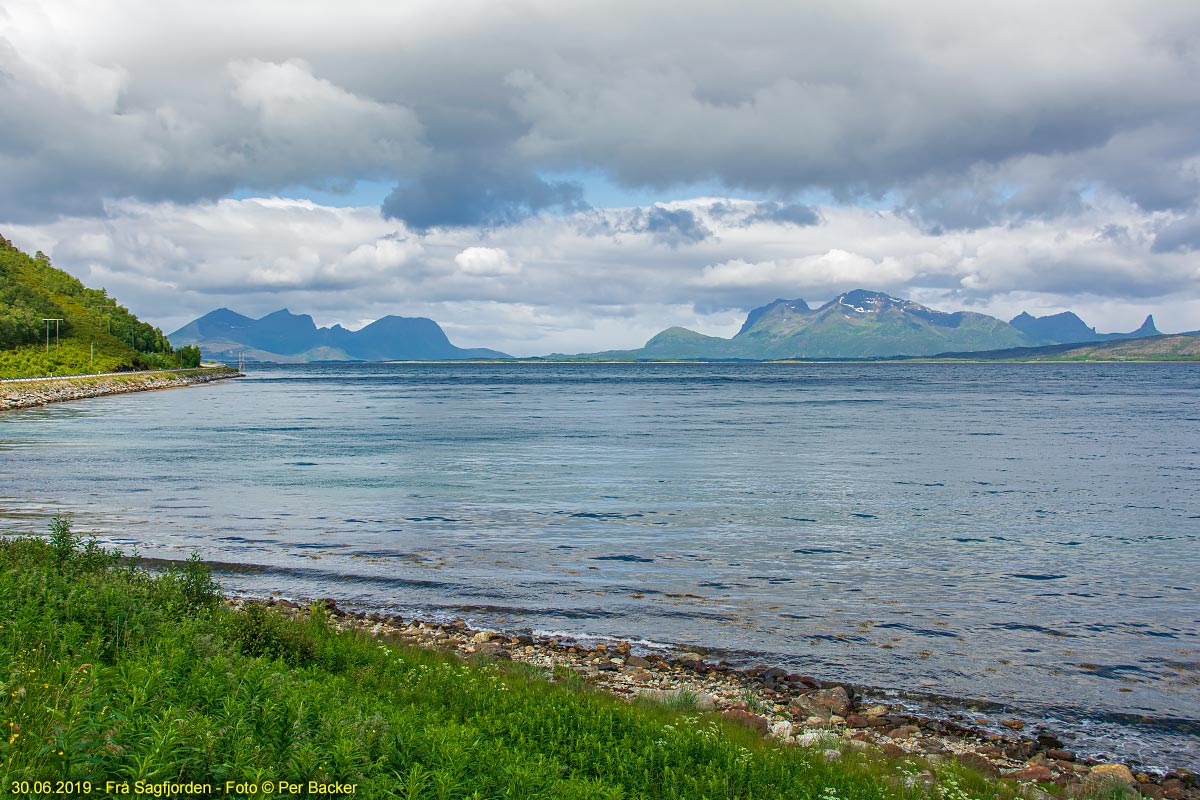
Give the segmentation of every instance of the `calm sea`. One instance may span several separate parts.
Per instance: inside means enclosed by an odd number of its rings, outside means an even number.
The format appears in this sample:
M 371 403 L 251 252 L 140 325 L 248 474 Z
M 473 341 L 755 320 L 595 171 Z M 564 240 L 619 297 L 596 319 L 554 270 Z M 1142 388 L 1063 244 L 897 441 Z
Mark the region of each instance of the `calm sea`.
M 818 677 L 854 682 L 920 707 L 936 697 L 968 718 L 1050 720 L 1077 748 L 1171 766 L 1200 766 L 1200 366 L 1147 364 L 611 365 L 404 365 L 255 367 L 246 379 L 195 388 L 98 399 L 0 415 L 0 526 L 9 531 L 40 531 L 53 513 L 71 512 L 80 528 L 141 555 L 171 558 L 197 551 L 206 559 L 262 567 L 221 574 L 231 592 L 337 598 L 346 605 L 432 617 L 463 617 L 477 626 L 705 647 L 739 662 L 777 664 Z

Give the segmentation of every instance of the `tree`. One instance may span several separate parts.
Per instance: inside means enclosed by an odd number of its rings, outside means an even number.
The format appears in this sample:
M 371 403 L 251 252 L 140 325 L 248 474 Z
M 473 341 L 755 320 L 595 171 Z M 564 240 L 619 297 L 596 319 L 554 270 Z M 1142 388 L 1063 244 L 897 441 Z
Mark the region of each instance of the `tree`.
M 180 365 L 184 368 L 194 368 L 199 366 L 201 361 L 201 351 L 199 347 L 193 345 L 179 348 Z

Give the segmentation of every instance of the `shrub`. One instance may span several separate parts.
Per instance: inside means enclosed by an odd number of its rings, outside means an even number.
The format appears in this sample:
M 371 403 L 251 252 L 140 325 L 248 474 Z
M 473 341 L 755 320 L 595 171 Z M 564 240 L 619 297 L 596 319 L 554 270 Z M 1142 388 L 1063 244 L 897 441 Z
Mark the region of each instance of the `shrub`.
M 50 542 L 53 548 L 57 562 L 61 565 L 71 559 L 81 541 L 82 537 L 73 533 L 71 529 L 71 520 L 69 516 L 55 516 L 50 522 Z
M 242 613 L 234 616 L 232 620 L 232 636 L 238 643 L 243 654 L 250 656 L 281 660 L 292 666 L 308 664 L 316 660 L 319 651 L 317 641 L 310 631 L 300 627 L 291 620 L 272 612 L 260 602 L 252 602 L 245 605 Z
M 189 607 L 195 610 L 214 607 L 219 603 L 222 597 L 221 588 L 209 569 L 201 560 L 198 553 L 193 552 L 179 571 L 182 593 Z

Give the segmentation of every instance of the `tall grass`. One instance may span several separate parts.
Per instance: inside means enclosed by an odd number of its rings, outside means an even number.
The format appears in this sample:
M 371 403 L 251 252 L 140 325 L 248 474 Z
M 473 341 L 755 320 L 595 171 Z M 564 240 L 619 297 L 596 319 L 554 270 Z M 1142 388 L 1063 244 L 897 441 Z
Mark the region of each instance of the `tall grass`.
M 854 800 L 922 795 L 921 785 L 906 787 L 898 770 L 850 751 L 831 764 L 815 750 L 775 745 L 712 717 L 630 705 L 582 686 L 545 681 L 526 667 L 469 664 L 432 651 L 391 647 L 333 627 L 325 610 L 316 604 L 297 621 L 255 604 L 236 612 L 222 603 L 218 587 L 198 560 L 157 577 L 73 534 L 68 521 L 59 519 L 47 539 L 0 539 L 0 773 L 5 790 L 21 780 L 198 781 L 223 787 L 226 781 L 354 782 L 359 797 L 482 798 L 790 798 Z M 994 787 L 980 783 L 965 797 L 991 797 Z

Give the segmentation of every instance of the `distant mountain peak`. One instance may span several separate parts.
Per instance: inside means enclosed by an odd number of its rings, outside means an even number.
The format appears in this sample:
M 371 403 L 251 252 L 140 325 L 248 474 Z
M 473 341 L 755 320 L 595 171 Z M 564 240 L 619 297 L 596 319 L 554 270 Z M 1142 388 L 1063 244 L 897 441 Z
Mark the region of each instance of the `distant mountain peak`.
M 313 319 L 310 314 L 295 314 L 285 307 L 261 317 L 259 321 L 280 319 L 309 320 Z
M 1148 315 L 1140 328 L 1130 333 L 1098 333 L 1095 327 L 1089 326 L 1073 312 L 1065 311 L 1056 314 L 1036 317 L 1024 311 L 1008 323 L 1041 344 L 1056 343 L 1085 343 L 1160 335 L 1154 324 L 1153 315 Z
M 664 359 L 676 358 L 691 359 L 868 358 L 1005 349 L 1144 336 L 1158 333 L 1150 317 L 1137 332 L 1126 334 L 1098 334 L 1070 311 L 1039 318 L 1023 312 L 1009 322 L 978 312 L 964 311 L 945 312 L 881 292 L 859 288 L 839 294 L 815 310 L 802 300 L 778 299 L 750 311 L 737 334 L 730 339 L 708 336 L 677 327 L 653 336 L 641 350 L 619 352 L 624 357 Z
M 751 310 L 738 333 L 738 336 L 750 329 L 764 316 L 772 312 L 783 313 L 796 313 L 805 314 L 811 312 L 811 309 L 805 300 L 801 299 L 787 300 L 778 298 L 766 305 Z
M 229 309 L 225 307 L 221 307 L 210 312 L 200 317 L 198 321 L 207 321 L 220 322 L 220 321 L 241 323 L 252 322 L 253 320 Z
M 1153 315 L 1149 314 L 1139 328 L 1133 332 L 1139 337 L 1148 336 L 1161 335 L 1161 333 L 1156 327 Z
M 840 294 L 834 298 L 839 302 L 862 303 L 871 303 L 873 304 L 885 302 L 893 303 L 898 302 L 908 302 L 906 301 L 901 301 L 882 292 L 862 289 L 854 289 Z
M 229 355 L 244 351 L 257 351 L 255 357 L 262 360 L 283 360 L 294 362 L 317 360 L 361 360 L 366 361 L 459 359 L 468 358 L 508 358 L 507 354 L 485 349 L 465 349 L 454 346 L 436 322 L 424 317 L 412 318 L 387 315 L 357 331 L 351 331 L 339 325 L 319 329 L 310 314 L 293 314 L 288 308 L 282 308 L 255 320 L 225 309 L 218 309 L 176 331 L 181 343 L 198 345 L 211 356 Z
M 825 306 L 836 304 L 849 308 L 858 313 L 868 313 L 877 312 L 890 308 L 901 309 L 924 309 L 924 307 L 910 300 L 895 298 L 885 293 L 861 289 L 857 289 L 840 294 Z

